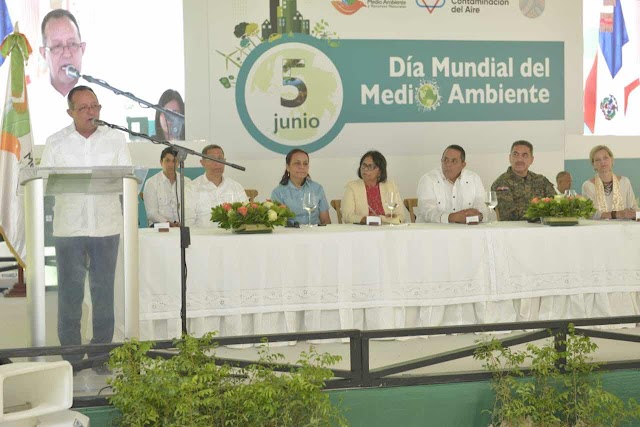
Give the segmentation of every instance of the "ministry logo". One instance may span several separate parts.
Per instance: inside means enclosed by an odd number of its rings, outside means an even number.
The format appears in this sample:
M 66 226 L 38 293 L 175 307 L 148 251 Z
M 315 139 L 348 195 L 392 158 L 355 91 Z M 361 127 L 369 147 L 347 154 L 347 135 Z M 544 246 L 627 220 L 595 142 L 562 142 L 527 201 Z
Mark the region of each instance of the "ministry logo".
M 345 15 L 351 15 L 355 13 L 363 7 L 366 7 L 365 3 L 359 0 L 335 0 L 331 2 L 334 7 L 341 13 Z
M 446 0 L 415 0 L 418 7 L 425 8 L 426 8 L 431 15 L 436 8 L 441 8 L 446 4 Z

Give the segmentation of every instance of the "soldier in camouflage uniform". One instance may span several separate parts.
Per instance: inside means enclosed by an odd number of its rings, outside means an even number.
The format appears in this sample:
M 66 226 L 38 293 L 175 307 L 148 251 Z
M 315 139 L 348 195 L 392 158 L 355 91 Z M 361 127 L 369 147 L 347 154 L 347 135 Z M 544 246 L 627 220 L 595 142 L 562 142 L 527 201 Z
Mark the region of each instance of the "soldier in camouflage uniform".
M 521 140 L 512 144 L 509 159 L 511 165 L 506 172 L 499 176 L 491 186 L 491 190 L 496 191 L 498 199 L 498 210 L 501 221 L 512 221 L 525 220 L 524 215 L 531 199 L 535 197 L 554 197 L 555 191 L 553 184 L 543 175 L 533 173 L 528 170 L 534 159 L 532 144 L 527 141 Z

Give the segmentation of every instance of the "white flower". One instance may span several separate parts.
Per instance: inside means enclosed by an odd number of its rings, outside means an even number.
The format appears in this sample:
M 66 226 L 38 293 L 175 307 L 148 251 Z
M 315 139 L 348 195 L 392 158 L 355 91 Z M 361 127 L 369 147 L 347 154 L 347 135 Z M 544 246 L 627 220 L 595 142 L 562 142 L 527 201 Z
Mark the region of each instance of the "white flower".
M 560 200 L 564 199 L 564 195 L 558 194 L 556 195 L 554 195 L 554 199 L 556 200 Z
M 276 221 L 278 217 L 277 213 L 274 211 L 270 209 L 269 209 L 267 213 L 268 215 L 268 220 L 271 222 Z
M 273 203 L 268 201 L 265 201 L 262 205 L 267 208 L 270 209 L 273 205 Z

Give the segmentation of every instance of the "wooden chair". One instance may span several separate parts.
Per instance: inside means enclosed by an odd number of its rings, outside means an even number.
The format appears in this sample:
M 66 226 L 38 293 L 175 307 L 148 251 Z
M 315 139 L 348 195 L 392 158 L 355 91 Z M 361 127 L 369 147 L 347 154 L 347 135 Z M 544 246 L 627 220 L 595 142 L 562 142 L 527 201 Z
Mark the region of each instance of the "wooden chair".
M 341 209 L 341 199 L 333 199 L 335 200 L 331 200 L 330 205 L 335 209 L 337 214 L 338 224 L 342 224 L 343 223 Z
M 255 198 L 258 194 L 258 191 L 254 189 L 245 189 L 245 192 L 250 202 L 253 202 Z
M 418 198 L 408 198 L 404 200 L 404 205 L 409 212 L 410 214 L 410 218 L 412 223 L 415 223 L 416 220 L 416 216 L 414 212 L 414 208 L 417 207 Z

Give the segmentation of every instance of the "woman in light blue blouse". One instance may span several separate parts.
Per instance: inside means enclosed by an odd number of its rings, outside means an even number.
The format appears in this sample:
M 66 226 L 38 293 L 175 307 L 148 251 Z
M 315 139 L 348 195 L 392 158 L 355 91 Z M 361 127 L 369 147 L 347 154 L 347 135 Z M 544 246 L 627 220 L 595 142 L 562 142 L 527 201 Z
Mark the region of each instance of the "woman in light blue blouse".
M 293 149 L 286 155 L 286 169 L 281 180 L 279 185 L 272 191 L 271 199 L 285 204 L 294 212 L 296 216 L 295 220 L 302 224 L 309 224 L 308 212 L 303 209 L 303 197 L 305 193 L 313 193 L 318 203 L 317 208 L 311 212 L 311 224 L 330 224 L 329 207 L 323 188 L 321 185 L 311 180 L 309 173 L 309 158 L 308 153 L 300 149 Z

